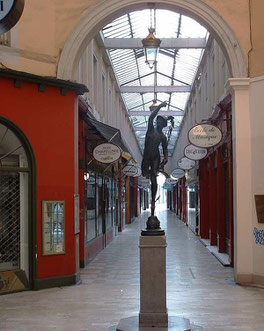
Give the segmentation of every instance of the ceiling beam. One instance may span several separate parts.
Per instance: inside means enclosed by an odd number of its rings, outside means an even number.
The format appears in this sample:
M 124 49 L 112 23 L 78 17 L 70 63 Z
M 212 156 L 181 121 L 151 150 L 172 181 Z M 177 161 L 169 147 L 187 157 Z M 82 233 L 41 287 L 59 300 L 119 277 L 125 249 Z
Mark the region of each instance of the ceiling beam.
M 171 93 L 175 92 L 188 93 L 191 91 L 191 87 L 190 85 L 184 86 L 176 86 L 172 85 L 172 86 L 128 86 L 121 86 L 120 88 L 120 92 L 123 93 L 153 93 L 155 89 L 156 94 L 157 93 Z
M 141 126 L 143 127 L 135 127 L 134 125 L 134 131 L 147 131 L 147 127 L 145 126 L 146 127 Z M 179 130 L 179 128 L 173 128 L 174 133 L 175 132 L 178 132 Z M 163 129 L 163 131 L 167 131 L 170 129 L 167 127 Z
M 159 113 L 158 114 L 162 116 L 184 116 L 184 112 L 182 111 L 174 111 L 168 110 L 170 111 L 159 111 Z M 128 115 L 131 116 L 148 116 L 152 113 L 149 111 L 128 111 Z
M 205 48 L 206 46 L 206 38 L 162 38 L 160 48 L 167 49 L 194 48 Z M 104 47 L 107 49 L 142 49 L 143 47 L 142 43 L 142 39 L 138 38 L 104 38 Z

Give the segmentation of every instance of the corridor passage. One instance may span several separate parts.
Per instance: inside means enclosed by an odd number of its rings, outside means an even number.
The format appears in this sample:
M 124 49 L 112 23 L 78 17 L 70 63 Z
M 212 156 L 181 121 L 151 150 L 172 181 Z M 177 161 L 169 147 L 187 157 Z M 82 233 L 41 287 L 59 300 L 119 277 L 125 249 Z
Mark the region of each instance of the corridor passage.
M 107 331 L 109 327 L 117 324 L 121 318 L 137 315 L 139 310 L 139 253 L 138 244 L 140 231 L 145 225 L 149 212 L 143 213 L 133 224 L 126 226 L 125 230 L 116 237 L 109 246 L 98 255 L 81 273 L 82 282 L 80 285 L 36 291 L 23 292 L 0 296 L 0 330 L 29 331 L 63 330 L 68 331 Z M 216 331 L 221 330 L 264 331 L 264 289 L 254 287 L 238 286 L 233 281 L 233 268 L 223 267 L 218 261 L 203 245 L 195 235 L 181 222 L 176 217 L 174 213 L 166 210 L 159 210 L 158 215 L 161 222 L 161 227 L 165 228 L 168 242 L 167 253 L 167 303 L 169 315 L 189 318 L 191 322 L 207 331 Z

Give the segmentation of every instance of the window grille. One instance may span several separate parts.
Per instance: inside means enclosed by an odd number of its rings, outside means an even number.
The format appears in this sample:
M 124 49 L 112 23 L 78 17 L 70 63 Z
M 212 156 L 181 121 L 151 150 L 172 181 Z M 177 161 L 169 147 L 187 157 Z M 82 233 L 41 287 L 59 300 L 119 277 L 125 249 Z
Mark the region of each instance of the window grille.
M 0 174 L 0 243 L 0 270 L 12 270 L 20 268 L 20 197 L 20 187 L 19 174 Z

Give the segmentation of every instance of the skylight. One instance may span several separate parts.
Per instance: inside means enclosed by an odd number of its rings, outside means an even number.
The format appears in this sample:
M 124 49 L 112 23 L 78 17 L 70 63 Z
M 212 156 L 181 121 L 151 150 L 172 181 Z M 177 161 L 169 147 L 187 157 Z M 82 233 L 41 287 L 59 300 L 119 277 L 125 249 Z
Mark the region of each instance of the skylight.
M 165 44 L 165 39 L 171 38 L 170 42 L 174 45 L 175 41 L 184 41 L 183 46 L 168 48 L 161 44 L 156 71 L 149 68 L 146 64 L 142 46 L 129 48 L 129 39 L 139 38 L 141 40 L 147 36 L 150 25 L 150 9 L 145 10 L 132 12 L 122 16 L 105 26 L 102 31 L 105 43 L 110 43 L 107 47 L 108 51 L 121 91 L 123 98 L 141 148 L 143 149 L 146 130 L 149 113 L 149 108 L 156 96 L 158 104 L 166 99 L 168 107 L 161 109 L 174 115 L 175 129 L 172 133 L 168 148 L 170 156 L 173 151 L 178 132 L 177 127 L 179 127 L 183 117 L 186 104 L 190 95 L 191 86 L 193 82 L 205 47 L 208 34 L 207 30 L 193 19 L 175 12 L 164 10 L 155 10 L 156 31 L 155 36 L 161 39 Z M 118 46 L 112 43 L 113 38 L 118 42 Z M 143 91 L 141 87 L 148 87 L 147 91 Z

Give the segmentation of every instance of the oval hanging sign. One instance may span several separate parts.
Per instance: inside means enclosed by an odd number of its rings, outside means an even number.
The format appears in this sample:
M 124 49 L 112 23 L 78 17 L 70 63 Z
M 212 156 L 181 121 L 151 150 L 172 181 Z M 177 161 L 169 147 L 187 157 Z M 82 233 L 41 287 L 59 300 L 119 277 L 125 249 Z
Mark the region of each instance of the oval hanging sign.
M 173 185 L 177 183 L 177 180 L 176 179 L 168 178 L 167 178 L 165 182 L 167 185 Z
M 195 146 L 191 144 L 190 144 L 186 146 L 184 150 L 184 153 L 187 158 L 193 160 L 200 160 L 206 157 L 208 153 L 208 150 L 205 148 Z
M 179 167 L 185 170 L 189 170 L 193 168 L 195 165 L 195 161 L 193 160 L 188 159 L 187 157 L 182 157 L 184 158 L 179 159 L 178 164 Z
M 142 175 L 142 171 L 140 167 L 137 167 L 137 172 L 138 170 L 137 176 L 141 176 Z
M 207 148 L 212 147 L 216 145 L 220 142 L 222 138 L 222 134 L 221 130 L 217 127 L 213 125 L 209 124 L 199 124 L 190 129 L 188 136 L 190 143 L 198 147 L 202 147 Z
M 139 168 L 133 165 L 128 165 L 124 167 L 123 170 L 123 174 L 127 176 L 134 177 L 138 176 L 138 170 Z
M 21 16 L 24 8 L 24 0 L 0 0 L 0 34 L 2 34 L 8 31 L 17 23 Z
M 110 143 L 102 143 L 94 148 L 93 152 L 93 156 L 95 159 L 96 160 L 102 163 L 111 163 L 116 161 L 120 158 L 121 154 L 121 150 L 120 149 L 117 145 Z
M 185 171 L 183 169 L 177 168 L 173 170 L 170 176 L 171 176 L 172 179 L 176 179 L 181 178 L 185 176 Z

